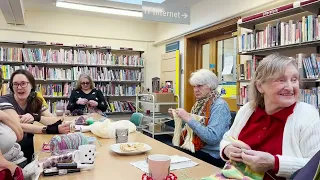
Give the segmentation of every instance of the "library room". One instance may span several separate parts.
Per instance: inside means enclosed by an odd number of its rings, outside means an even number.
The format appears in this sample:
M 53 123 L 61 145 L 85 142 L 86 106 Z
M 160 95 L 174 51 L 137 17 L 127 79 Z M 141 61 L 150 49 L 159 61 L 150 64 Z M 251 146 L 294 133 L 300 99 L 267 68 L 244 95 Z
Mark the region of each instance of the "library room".
M 0 173 L 0 180 L 76 180 L 80 179 L 185 180 L 310 180 L 320 180 L 320 0 L 131 0 L 0 0 Z

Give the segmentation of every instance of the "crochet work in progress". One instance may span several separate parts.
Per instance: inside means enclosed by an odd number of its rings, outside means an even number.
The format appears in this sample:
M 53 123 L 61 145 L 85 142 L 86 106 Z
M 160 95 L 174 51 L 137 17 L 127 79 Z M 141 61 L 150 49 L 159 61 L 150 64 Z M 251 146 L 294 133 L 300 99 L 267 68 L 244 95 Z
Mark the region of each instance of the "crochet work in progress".
M 193 142 L 194 136 L 194 132 L 186 123 L 183 129 L 182 127 L 182 123 L 183 121 L 176 113 L 174 109 L 172 112 L 175 124 L 174 135 L 172 142 L 174 146 L 177 146 L 190 151 L 194 153 L 195 151 L 195 146 Z M 202 118 L 204 117 L 193 114 L 190 114 L 191 117 L 195 120 L 200 121 L 204 119 Z M 186 130 L 186 135 L 184 141 L 181 146 L 181 132 Z
M 221 173 L 217 173 L 212 175 L 208 177 L 203 178 L 200 180 L 263 180 L 264 174 L 265 173 L 259 173 L 255 172 L 248 166 L 243 163 L 239 163 L 232 161 L 228 161 L 225 166 L 221 171 Z

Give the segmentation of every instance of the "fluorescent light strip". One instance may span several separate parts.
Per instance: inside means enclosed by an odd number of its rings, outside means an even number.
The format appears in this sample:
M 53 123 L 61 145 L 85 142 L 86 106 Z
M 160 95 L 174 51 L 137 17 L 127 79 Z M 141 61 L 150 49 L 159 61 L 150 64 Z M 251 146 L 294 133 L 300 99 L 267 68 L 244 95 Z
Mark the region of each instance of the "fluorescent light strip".
M 108 14 L 118 15 L 129 16 L 138 17 L 142 17 L 142 12 L 137 11 L 125 10 L 113 8 L 102 7 L 85 5 L 81 4 L 70 3 L 68 2 L 57 1 L 56 3 L 56 7 L 66 8 L 70 9 L 81 10 L 86 11 L 103 13 Z

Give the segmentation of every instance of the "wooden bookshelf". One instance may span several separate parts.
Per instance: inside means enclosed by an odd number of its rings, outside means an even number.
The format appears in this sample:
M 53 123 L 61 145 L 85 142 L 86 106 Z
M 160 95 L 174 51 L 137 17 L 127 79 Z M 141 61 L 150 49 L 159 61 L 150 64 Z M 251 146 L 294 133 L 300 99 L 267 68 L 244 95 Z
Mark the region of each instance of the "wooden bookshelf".
M 245 37 L 240 33 L 241 37 L 239 40 L 239 48 L 241 52 L 237 53 L 240 55 L 252 55 L 253 60 L 255 55 L 267 55 L 272 53 L 285 51 L 289 54 L 288 50 L 297 50 L 296 52 L 290 51 L 290 53 L 294 53 L 294 58 L 298 58 L 295 54 L 303 53 L 308 47 L 309 49 L 308 54 L 310 54 L 310 46 L 317 50 L 314 53 L 320 54 L 320 27 L 319 18 L 320 0 L 307 0 L 303 1 L 299 1 L 274 8 L 269 10 L 245 17 L 244 17 L 238 21 L 238 32 L 241 32 L 241 28 L 250 29 L 244 31 Z M 311 57 L 307 56 L 302 58 L 308 58 L 309 64 L 301 65 L 304 68 L 315 68 L 316 70 L 310 69 L 313 73 L 312 76 L 309 73 L 310 78 L 303 78 L 300 80 L 307 89 L 301 89 L 302 93 L 314 93 L 318 90 L 314 87 L 314 83 L 319 86 L 320 79 L 316 78 L 311 78 L 312 77 L 318 77 L 317 70 L 316 66 L 313 65 L 314 59 L 310 60 Z M 237 80 L 238 86 L 237 92 L 238 98 L 237 106 L 240 107 L 246 102 L 247 97 L 242 97 L 242 92 L 247 96 L 248 94 L 248 83 L 251 80 Z M 283 21 L 278 21 L 279 19 L 290 17 L 294 15 L 298 15 L 291 20 Z M 290 34 L 283 29 L 282 22 L 285 28 L 289 29 Z M 266 38 L 258 33 L 267 34 Z M 270 21 L 276 21 L 276 25 Z M 309 24 L 305 25 L 304 22 L 309 22 Z M 297 20 L 301 15 L 302 19 Z M 286 33 L 282 34 L 282 29 Z M 259 30 L 255 28 L 259 26 Z M 252 64 L 248 67 L 252 68 Z M 320 86 L 316 88 L 320 90 Z M 315 95 L 319 96 L 320 94 L 318 93 Z M 241 67 L 239 63 L 237 66 Z M 312 105 L 317 106 L 313 104 L 309 101 Z
M 261 12 L 253 15 L 248 16 L 243 18 L 238 21 L 238 25 L 241 27 L 249 29 L 254 29 L 256 24 L 259 24 L 289 16 L 297 14 L 303 12 L 308 11 L 315 14 L 318 14 L 319 10 L 320 2 L 320 0 L 306 0 L 302 2 L 299 1 L 288 4 Z
M 57 95 L 52 95 L 50 90 L 49 94 L 43 94 L 43 96 L 49 103 L 53 102 L 62 101 L 67 102 L 70 95 L 66 96 L 63 92 L 65 89 L 65 84 L 71 85 L 69 86 L 73 88 L 77 80 L 76 76 L 82 71 L 86 73 L 88 69 L 91 75 L 92 72 L 97 78 L 93 77 L 95 84 L 99 83 L 99 87 L 111 84 L 123 87 L 122 93 L 127 93 L 128 88 L 134 87 L 133 91 L 135 92 L 137 85 L 141 89 L 141 85 L 144 81 L 142 71 L 144 67 L 144 63 L 142 55 L 145 51 L 129 48 L 124 48 L 98 47 L 94 46 L 88 47 L 68 45 L 37 44 L 33 44 L 22 42 L 18 42 L 0 41 L 0 47 L 6 49 L 4 50 L 0 49 L 0 66 L 5 66 L 10 71 L 6 71 L 8 77 L 17 68 L 31 68 L 35 67 L 41 70 L 41 72 L 36 72 L 40 74 L 41 79 L 36 79 L 37 86 L 46 88 L 51 84 L 53 88 L 58 84 L 59 94 Z M 107 101 L 114 97 L 121 98 L 125 98 L 123 102 L 135 97 L 131 92 L 122 96 L 118 95 L 106 95 Z M 57 68 L 63 71 L 63 77 L 67 77 L 67 79 L 62 79 L 56 78 L 57 73 L 49 77 L 50 73 L 46 70 L 53 70 L 56 72 Z M 129 114 L 133 112 L 111 112 L 110 114 Z M 10 79 L 5 79 L 4 82 L 7 86 Z M 106 80 L 95 80 L 102 76 Z M 111 76 L 101 73 L 111 73 Z M 71 72 L 71 75 L 66 73 Z M 6 89 L 8 93 L 10 90 Z M 13 48 L 9 50 L 8 48 Z

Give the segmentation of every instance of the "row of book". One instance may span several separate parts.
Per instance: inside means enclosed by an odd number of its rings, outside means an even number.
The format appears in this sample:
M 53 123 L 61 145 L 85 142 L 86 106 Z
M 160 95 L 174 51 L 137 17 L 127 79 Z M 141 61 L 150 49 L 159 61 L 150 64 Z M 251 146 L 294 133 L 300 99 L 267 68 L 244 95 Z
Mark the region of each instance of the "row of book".
M 25 66 L 21 65 L 17 66 L 6 65 L 2 65 L 3 77 L 5 79 L 10 79 L 12 73 L 19 69 L 26 69 L 33 74 L 34 78 L 40 80 L 77 80 L 80 74 L 86 73 L 91 76 L 93 80 L 98 81 L 143 81 L 143 73 L 138 70 L 124 69 L 119 70 L 115 69 L 116 70 L 110 70 L 105 67 L 75 67 L 67 69 L 63 68 L 51 68 L 40 66 L 35 65 L 35 66 L 31 65 Z
M 136 107 L 134 103 L 130 101 L 113 101 L 111 102 L 107 102 L 107 108 L 106 112 L 109 113 L 122 113 L 120 112 L 127 113 L 133 112 L 137 111 L 135 109 Z M 62 106 L 66 109 L 68 102 L 67 100 L 62 100 L 56 101 L 48 100 L 47 102 L 49 111 L 54 114 L 55 114 L 57 106 L 57 105 Z
M 313 87 L 309 89 L 300 89 L 299 100 L 302 102 L 304 102 L 312 105 L 317 109 L 319 110 L 320 106 L 320 87 Z M 240 93 L 238 99 L 238 104 L 243 105 L 249 102 L 248 93 L 249 85 L 245 85 L 240 87 Z
M 260 56 L 254 55 L 252 59 L 250 60 L 246 60 L 243 64 L 239 64 L 237 69 L 238 79 L 241 80 L 251 80 L 255 72 L 257 67 L 258 67 L 259 63 L 264 57 L 265 56 Z
M 126 85 L 115 84 L 107 83 L 109 84 L 97 83 L 96 83 L 95 87 L 100 90 L 101 90 L 105 97 L 106 96 L 135 96 L 136 94 L 140 94 L 141 90 L 140 86 L 138 85 L 132 85 L 124 84 Z
M 110 70 L 105 67 L 90 67 L 92 68 L 86 67 L 73 67 L 73 73 L 74 73 L 73 77 L 78 77 L 79 75 L 84 73 L 90 75 L 94 81 L 101 81 L 143 81 L 143 72 L 142 72 L 138 70 L 122 69 L 118 70 Z
M 144 66 L 144 59 L 138 55 L 117 55 L 110 52 L 100 52 L 95 50 L 91 52 L 87 50 L 67 50 L 63 49 L 57 50 L 52 49 L 30 48 L 3 47 L 0 47 L 0 62 L 24 62 L 47 63 L 70 64 L 80 65 L 78 64 L 89 65 L 108 65 L 113 66 L 111 65 L 130 66 Z
M 287 22 L 276 21 L 276 24 L 270 24 L 266 25 L 265 29 L 261 30 L 255 30 L 247 32 L 243 34 L 239 37 L 239 51 L 242 52 L 248 51 L 256 49 L 260 49 L 278 46 L 293 44 L 310 41 L 319 40 L 320 38 L 319 33 L 320 35 L 320 30 L 319 26 L 320 20 L 320 15 L 309 15 L 307 16 L 303 16 L 301 20 L 290 20 Z
M 101 90 L 104 96 L 136 96 L 136 94 L 140 94 L 141 93 L 141 89 L 140 85 L 121 85 L 119 84 L 117 85 L 109 83 L 108 84 L 102 83 L 95 83 L 95 88 Z M 71 93 L 75 86 L 75 82 L 71 82 L 73 83 L 65 83 L 43 84 L 36 84 L 36 90 L 37 92 L 41 92 L 44 97 L 65 97 L 69 98 L 70 97 Z M 10 92 L 9 85 L 8 83 L 4 83 L 1 90 L 1 95 L 9 94 Z
M 297 60 L 300 77 L 310 79 L 318 79 L 320 74 L 320 55 L 314 53 L 309 56 L 305 54 L 301 53 L 300 53 L 296 55 L 296 60 Z
M 320 55 L 315 53 L 313 53 L 310 55 L 309 55 L 301 53 L 295 55 L 297 56 L 295 57 L 290 57 L 295 59 L 298 66 L 298 68 L 299 74 L 301 78 L 312 79 L 316 79 L 320 78 Z M 238 79 L 241 80 L 251 80 L 254 74 L 259 63 L 264 57 L 265 56 L 260 56 L 254 55 L 252 60 L 246 60 L 245 63 L 241 64 L 238 65 Z
M 107 111 L 105 111 L 109 113 L 120 112 L 134 112 L 136 111 L 136 107 L 134 103 L 130 101 L 114 101 L 112 102 L 107 102 Z

